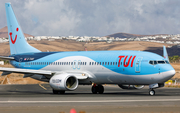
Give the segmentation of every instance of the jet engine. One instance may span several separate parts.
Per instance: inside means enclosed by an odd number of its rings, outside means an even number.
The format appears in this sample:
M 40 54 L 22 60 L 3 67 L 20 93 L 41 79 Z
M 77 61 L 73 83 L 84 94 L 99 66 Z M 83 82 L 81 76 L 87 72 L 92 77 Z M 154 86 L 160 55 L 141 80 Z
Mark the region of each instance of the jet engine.
M 144 88 L 144 85 L 118 85 L 120 88 L 129 90 L 136 89 L 140 89 Z
M 63 91 L 70 90 L 70 91 L 75 90 L 78 86 L 78 80 L 75 76 L 68 74 L 57 74 L 59 75 L 54 75 L 50 80 L 49 82 L 51 87 L 55 90 Z

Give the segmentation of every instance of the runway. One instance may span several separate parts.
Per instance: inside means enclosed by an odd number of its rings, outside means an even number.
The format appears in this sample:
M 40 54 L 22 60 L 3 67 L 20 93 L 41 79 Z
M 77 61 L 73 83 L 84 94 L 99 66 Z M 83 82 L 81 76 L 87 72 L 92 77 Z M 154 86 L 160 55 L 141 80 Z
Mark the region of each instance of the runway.
M 68 91 L 64 94 L 58 95 L 52 94 L 52 90 L 49 84 L 37 84 L 35 85 L 0 85 L 0 111 L 6 112 L 8 113 L 13 111 L 24 112 L 28 113 L 36 111 L 45 113 L 52 112 L 58 112 L 56 113 L 62 112 L 67 113 L 71 108 L 75 108 L 78 111 L 82 111 L 87 113 L 91 112 L 98 113 L 102 112 L 108 113 L 129 112 L 137 113 L 140 112 L 180 112 L 180 88 L 163 88 L 155 89 L 157 95 L 153 96 L 148 96 L 148 87 L 140 90 L 121 90 L 118 86 L 114 85 L 108 86 L 104 86 L 105 91 L 104 94 L 91 94 L 91 86 L 79 86 L 77 90 L 73 91 Z

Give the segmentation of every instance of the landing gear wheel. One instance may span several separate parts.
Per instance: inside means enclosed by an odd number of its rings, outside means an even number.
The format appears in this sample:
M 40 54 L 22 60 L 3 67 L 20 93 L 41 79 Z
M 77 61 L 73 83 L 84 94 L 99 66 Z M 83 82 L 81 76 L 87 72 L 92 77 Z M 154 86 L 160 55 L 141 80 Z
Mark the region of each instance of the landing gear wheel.
M 104 87 L 102 85 L 98 85 L 98 90 L 99 94 L 103 94 L 104 90 Z
M 96 86 L 95 84 L 94 84 L 91 89 L 92 93 L 95 94 L 100 93 L 98 94 L 103 94 L 104 90 L 104 87 L 101 85 Z
M 155 96 L 155 92 L 152 88 L 150 91 L 149 89 L 149 95 L 153 96 L 154 94 Z
M 65 91 L 59 91 L 60 94 L 65 94 Z
M 53 88 L 53 94 L 64 94 L 66 92 L 64 91 L 54 90 Z
M 98 86 L 92 86 L 91 90 L 93 94 L 97 94 L 98 90 Z
M 53 89 L 53 94 L 58 94 L 58 91 Z

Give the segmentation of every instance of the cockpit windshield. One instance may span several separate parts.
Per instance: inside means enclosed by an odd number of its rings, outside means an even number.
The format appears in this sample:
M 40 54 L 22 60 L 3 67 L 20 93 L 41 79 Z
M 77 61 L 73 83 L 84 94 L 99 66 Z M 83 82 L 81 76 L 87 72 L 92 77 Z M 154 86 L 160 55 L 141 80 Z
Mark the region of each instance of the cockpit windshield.
M 149 60 L 149 64 L 153 65 L 160 64 L 168 64 L 170 63 L 166 60 L 162 60 L 156 61 L 151 60 L 150 62 Z
M 158 61 L 158 64 L 165 64 L 165 61 Z

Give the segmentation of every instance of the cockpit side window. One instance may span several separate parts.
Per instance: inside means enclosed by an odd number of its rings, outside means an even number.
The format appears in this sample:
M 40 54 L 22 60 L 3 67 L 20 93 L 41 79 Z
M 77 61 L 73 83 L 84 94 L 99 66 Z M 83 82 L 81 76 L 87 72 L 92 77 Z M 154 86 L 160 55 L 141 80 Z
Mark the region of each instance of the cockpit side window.
M 154 65 L 158 64 L 157 63 L 157 61 L 154 61 Z
M 168 64 L 170 63 L 166 60 L 165 62 Z
M 154 64 L 153 61 L 148 61 L 150 62 L 148 63 L 153 65 Z

